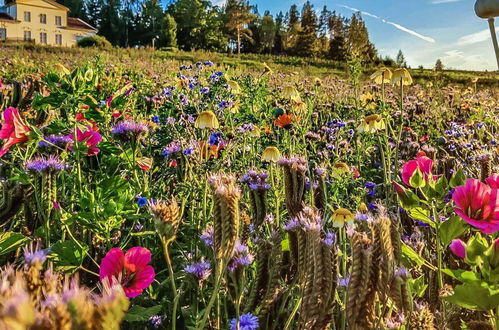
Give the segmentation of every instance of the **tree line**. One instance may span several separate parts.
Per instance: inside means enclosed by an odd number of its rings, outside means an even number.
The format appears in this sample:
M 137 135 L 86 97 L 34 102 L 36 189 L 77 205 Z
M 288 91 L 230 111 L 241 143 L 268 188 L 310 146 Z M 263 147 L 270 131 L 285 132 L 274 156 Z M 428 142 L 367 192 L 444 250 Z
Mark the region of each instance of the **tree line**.
M 203 50 L 223 52 L 273 54 L 325 58 L 340 61 L 347 59 L 349 55 L 354 54 L 369 62 L 377 60 L 376 49 L 370 41 L 367 28 L 360 14 L 356 13 L 348 18 L 330 10 L 325 6 L 318 12 L 308 0 L 301 8 L 293 4 L 286 13 L 280 12 L 274 16 L 267 10 L 260 14 L 258 8 L 245 0 L 227 0 L 223 6 L 215 6 L 208 0 L 183 0 L 171 1 L 164 8 L 158 0 L 58 0 L 58 2 L 68 7 L 72 16 L 81 18 L 99 29 L 99 33 L 114 45 L 123 47 L 150 46 L 176 48 L 184 50 Z

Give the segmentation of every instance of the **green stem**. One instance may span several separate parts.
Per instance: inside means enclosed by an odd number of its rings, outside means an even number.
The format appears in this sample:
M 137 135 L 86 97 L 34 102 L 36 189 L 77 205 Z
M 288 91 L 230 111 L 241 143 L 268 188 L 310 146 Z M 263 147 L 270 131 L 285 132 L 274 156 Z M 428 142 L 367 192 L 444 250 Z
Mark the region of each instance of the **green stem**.
M 167 263 L 172 289 L 174 302 L 172 313 L 172 328 L 170 329 L 176 329 L 176 309 L 178 301 L 178 294 L 175 282 L 174 274 L 172 266 L 172 264 L 169 252 L 169 242 L 164 240 L 162 237 L 162 242 L 164 255 Z

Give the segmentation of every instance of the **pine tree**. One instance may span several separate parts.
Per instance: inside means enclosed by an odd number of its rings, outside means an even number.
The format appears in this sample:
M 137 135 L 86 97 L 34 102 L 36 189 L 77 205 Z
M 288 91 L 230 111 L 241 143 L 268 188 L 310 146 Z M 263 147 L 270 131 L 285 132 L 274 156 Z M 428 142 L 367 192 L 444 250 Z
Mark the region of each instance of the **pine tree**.
M 275 22 L 275 32 L 276 30 L 275 37 L 273 51 L 273 53 L 280 54 L 284 51 L 283 43 L 284 33 L 285 35 L 284 24 L 284 20 L 285 18 L 281 10 L 276 17 Z
M 58 3 L 68 8 L 69 10 L 69 16 L 72 17 L 78 18 L 85 19 L 85 7 L 84 0 L 57 0 Z
M 300 56 L 311 56 L 315 54 L 317 50 L 317 32 L 318 28 L 317 21 L 317 17 L 313 8 L 313 7 L 308 0 L 304 5 L 302 10 L 301 21 L 301 29 L 298 34 L 295 53 Z
M 266 12 L 262 18 L 260 22 L 259 31 L 259 40 L 262 47 L 261 52 L 266 53 L 271 53 L 273 48 L 276 35 L 276 25 L 272 15 L 270 15 L 270 12 Z
M 293 4 L 290 8 L 290 9 L 287 15 L 288 16 L 286 22 L 288 29 L 290 29 L 296 24 L 300 22 L 300 17 L 297 5 L 295 4 Z
M 124 45 L 124 40 L 123 31 L 125 27 L 124 23 L 120 17 L 120 9 L 121 5 L 120 0 L 104 0 L 100 12 L 100 19 L 99 34 L 103 36 L 108 40 L 114 45 Z
M 327 6 L 324 6 L 319 17 L 318 27 L 319 37 L 319 46 L 320 52 L 323 57 L 326 57 L 329 52 L 330 41 L 329 38 L 329 23 L 331 16 L 331 11 L 327 10 Z
M 357 54 L 363 60 L 368 62 L 372 62 L 375 58 L 376 52 L 373 45 L 369 40 L 368 32 L 360 13 L 355 13 L 350 19 L 347 31 L 347 48 L 349 54 Z
M 396 57 L 396 63 L 398 67 L 405 67 L 407 66 L 405 58 L 401 50 L 400 49 Z
M 438 72 L 439 72 L 443 71 L 444 67 L 444 66 L 441 60 L 439 59 L 438 58 L 435 64 L 434 70 Z
M 85 4 L 86 20 L 89 24 L 98 29 L 99 29 L 100 25 L 101 9 L 103 5 L 103 0 L 88 0 Z
M 333 12 L 329 20 L 330 42 L 329 49 L 329 53 L 328 57 L 336 61 L 346 61 L 346 20 L 341 15 L 337 15 L 336 12 Z
M 248 25 L 256 19 L 256 15 L 251 12 L 252 7 L 249 3 L 244 0 L 228 0 L 225 7 L 226 21 L 225 25 L 229 34 L 235 41 L 237 49 L 237 53 L 240 54 L 241 52 L 241 44 L 243 39 L 247 41 L 251 42 L 253 41 L 252 37 L 253 33 L 251 29 L 248 28 Z
M 177 25 L 173 17 L 169 14 L 165 14 L 163 20 L 163 28 L 162 26 L 163 31 L 162 35 L 160 39 L 161 45 L 167 47 L 177 47 L 177 40 L 176 36 L 177 30 Z

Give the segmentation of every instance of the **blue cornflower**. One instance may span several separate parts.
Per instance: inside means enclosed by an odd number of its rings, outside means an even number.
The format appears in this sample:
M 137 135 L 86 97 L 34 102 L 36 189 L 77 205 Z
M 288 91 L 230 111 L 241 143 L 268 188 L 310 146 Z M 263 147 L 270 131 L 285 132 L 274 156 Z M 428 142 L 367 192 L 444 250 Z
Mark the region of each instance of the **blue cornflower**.
M 193 149 L 191 148 L 187 148 L 183 150 L 183 154 L 187 156 L 189 156 L 193 154 Z
M 163 317 L 158 315 L 153 315 L 155 316 L 151 316 L 149 319 L 152 325 L 155 329 L 158 329 L 161 325 L 163 321 Z
M 223 74 L 223 72 L 221 71 L 219 71 L 215 73 L 218 77 L 222 76 Z
M 200 89 L 201 93 L 206 94 L 210 91 L 210 88 L 208 87 L 203 87 Z
M 139 197 L 136 202 L 139 207 L 143 207 L 147 205 L 147 198 L 145 197 Z
M 255 316 L 250 313 L 246 313 L 248 314 L 244 314 L 239 317 L 239 329 L 242 330 L 254 330 L 259 328 L 259 322 L 258 317 Z M 236 319 L 232 319 L 230 325 L 230 330 L 236 330 L 237 328 L 237 321 Z
M 160 117 L 156 115 L 151 117 L 151 121 L 156 124 L 160 124 Z
M 368 181 L 368 182 L 365 183 L 364 187 L 367 189 L 371 190 L 375 189 L 376 185 L 376 183 Z

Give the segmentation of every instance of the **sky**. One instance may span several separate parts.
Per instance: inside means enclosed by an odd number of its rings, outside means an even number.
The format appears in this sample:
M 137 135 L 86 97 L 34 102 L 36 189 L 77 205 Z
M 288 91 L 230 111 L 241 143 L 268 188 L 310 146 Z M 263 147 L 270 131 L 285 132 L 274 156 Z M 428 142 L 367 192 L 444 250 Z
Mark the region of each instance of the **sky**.
M 474 11 L 474 0 L 311 0 L 315 10 L 319 13 L 325 4 L 330 9 L 349 17 L 356 11 L 360 10 L 368 28 L 371 41 L 375 44 L 379 54 L 395 58 L 400 48 L 411 67 L 423 66 L 429 68 L 433 67 L 437 59 L 441 59 L 446 68 L 473 70 L 498 70 L 487 21 L 477 17 Z M 269 9 L 274 16 L 280 11 L 287 12 L 291 4 L 296 3 L 300 8 L 306 0 L 250 0 L 251 4 L 257 5 L 260 14 Z M 212 0 L 214 4 L 223 4 L 224 0 Z M 496 30 L 499 34 L 499 19 L 496 19 Z

